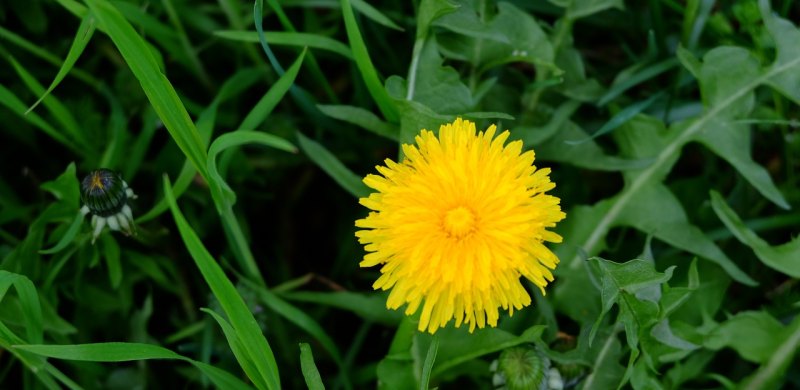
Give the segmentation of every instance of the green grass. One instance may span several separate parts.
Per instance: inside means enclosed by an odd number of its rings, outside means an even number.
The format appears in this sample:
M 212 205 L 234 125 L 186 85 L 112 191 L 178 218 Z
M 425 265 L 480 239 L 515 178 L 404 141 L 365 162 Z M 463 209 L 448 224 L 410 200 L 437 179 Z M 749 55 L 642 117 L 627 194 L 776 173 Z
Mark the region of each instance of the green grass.
M 597 0 L 509 1 L 424 0 L 389 2 L 318 0 L 265 1 L 11 0 L 0 3 L 0 138 L 0 387 L 27 389 L 92 388 L 357 389 L 496 388 L 492 380 L 506 378 L 508 387 L 538 376 L 539 361 L 556 370 L 567 389 L 800 388 L 800 212 L 800 117 L 800 28 L 800 7 L 793 1 L 702 2 Z M 357 199 L 371 193 L 361 179 L 387 160 L 402 160 L 400 143 L 411 143 L 422 128 L 433 130 L 459 116 L 472 120 L 482 129 L 495 124 L 536 152 L 536 167 L 549 167 L 566 219 L 555 228 L 565 242 L 549 246 L 561 260 L 545 296 L 524 280 L 534 304 L 512 315 L 502 313 L 498 327 L 474 331 L 448 326 L 434 336 L 416 331 L 418 318 L 385 308 L 388 293 L 371 289 L 380 271 L 358 267 L 365 253 L 355 237 L 354 221 L 368 215 Z M 129 237 L 105 230 L 93 246 L 91 228 L 80 212 L 80 179 L 101 166 L 118 171 L 139 196 L 131 202 L 139 234 Z M 532 360 L 497 365 L 500 354 L 511 349 Z

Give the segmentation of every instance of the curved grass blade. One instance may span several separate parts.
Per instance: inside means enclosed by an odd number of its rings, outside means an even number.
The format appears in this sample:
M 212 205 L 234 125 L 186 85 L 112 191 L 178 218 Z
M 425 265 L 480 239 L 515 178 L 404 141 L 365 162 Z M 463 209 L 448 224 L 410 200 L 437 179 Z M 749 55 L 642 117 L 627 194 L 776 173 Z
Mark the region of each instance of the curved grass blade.
M 98 21 L 99 26 L 107 33 L 139 82 L 157 114 L 182 152 L 188 157 L 203 178 L 207 178 L 208 174 L 205 164 L 206 156 L 203 142 L 196 128 L 184 106 L 172 85 L 162 72 L 151 48 L 114 6 L 105 0 L 87 0 L 86 2 Z
M 35 343 L 41 343 L 43 339 L 43 324 L 41 307 L 36 289 L 30 279 L 24 276 L 6 271 L 0 270 L 0 302 L 9 288 L 13 285 L 17 292 L 25 320 L 25 329 L 28 342 Z
M 83 151 L 59 131 L 53 127 L 36 113 L 32 112 L 27 115 L 24 114 L 26 106 L 22 101 L 18 99 L 14 93 L 0 84 L 0 103 L 8 108 L 13 112 L 35 127 L 39 129 L 53 139 L 77 154 L 82 154 Z
M 218 171 L 216 164 L 216 159 L 217 155 L 228 148 L 252 143 L 256 143 L 293 153 L 297 153 L 297 148 L 288 141 L 273 135 L 265 133 L 252 131 L 237 131 L 222 135 L 213 142 L 208 152 L 207 163 L 210 179 L 216 182 L 222 192 L 223 197 L 224 207 L 230 207 L 235 203 L 236 197 L 234 192 L 221 176 Z
M 297 134 L 300 148 L 305 152 L 308 157 L 329 175 L 341 186 L 355 197 L 359 198 L 368 196 L 370 192 L 366 185 L 362 182 L 360 177 L 355 174 L 345 166 L 330 152 L 323 146 L 298 132 Z
M 39 250 L 39 254 L 54 254 L 59 252 L 67 247 L 74 239 L 77 234 L 80 230 L 81 225 L 84 220 L 85 216 L 80 212 L 78 212 L 67 230 L 64 234 L 59 240 L 57 244 L 52 247 L 48 249 Z
M 65 345 L 15 345 L 11 348 L 33 353 L 37 355 L 64 360 L 99 362 L 122 362 L 143 360 L 160 359 L 180 360 L 190 363 L 201 371 L 218 387 L 228 389 L 252 389 L 240 380 L 228 372 L 204 363 L 187 358 L 163 347 L 149 344 L 111 342 L 105 343 Z
M 241 341 L 248 356 L 254 363 L 262 380 L 266 383 L 268 389 L 277 390 L 281 388 L 277 364 L 271 348 L 252 314 L 232 283 L 227 277 L 220 266 L 211 256 L 184 217 L 177 205 L 169 180 L 165 174 L 164 179 L 164 186 L 165 196 L 169 203 L 176 224 L 186 247 L 224 311 Z
M 197 122 L 197 128 L 202 138 L 204 145 L 207 145 L 211 136 L 216 118 L 216 112 L 220 104 L 238 95 L 260 79 L 260 71 L 253 69 L 245 69 L 231 76 L 222 86 L 212 102 L 199 116 Z M 196 174 L 196 170 L 193 167 L 191 161 L 187 159 L 182 168 L 177 179 L 173 186 L 173 192 L 176 197 L 180 197 L 188 188 Z M 162 198 L 154 207 L 135 221 L 141 223 L 155 218 L 170 208 L 165 198 Z
M 428 349 L 424 363 L 422 369 L 422 374 L 420 380 L 420 390 L 428 390 L 432 371 L 438 351 L 439 345 L 439 338 L 434 335 L 433 339 Z
M 26 114 L 32 110 L 44 99 L 48 96 L 70 71 L 80 56 L 93 35 L 95 28 L 95 20 L 88 12 L 82 19 L 75 37 L 66 57 L 54 79 L 44 93 L 40 97 L 26 112 Z
M 388 17 L 382 13 L 377 9 L 368 3 L 362 0 L 352 0 L 351 3 L 353 7 L 363 15 L 368 18 L 382 25 L 395 30 L 400 31 L 404 31 L 404 29 L 398 25 Z
M 349 47 L 341 42 L 326 36 L 308 33 L 277 31 L 265 31 L 264 36 L 268 43 L 274 45 L 282 45 L 314 48 L 334 52 L 348 59 L 353 59 L 352 53 Z M 214 32 L 214 35 L 222 38 L 236 41 L 258 43 L 260 42 L 258 32 L 250 31 L 222 30 Z
M 369 91 L 386 120 L 390 122 L 397 122 L 399 119 L 399 114 L 394 106 L 390 97 L 380 80 L 377 71 L 372 63 L 361 33 L 357 24 L 353 10 L 349 0 L 342 0 L 341 3 L 345 26 L 350 46 L 357 66 Z
M 299 347 L 300 349 L 300 356 L 301 370 L 307 386 L 309 390 L 324 390 L 325 388 L 318 370 L 315 364 L 311 348 L 308 343 L 300 343 Z
M 234 355 L 247 376 L 253 380 L 255 385 L 259 389 L 266 389 L 267 387 L 266 383 L 262 382 L 254 363 L 250 360 L 240 339 L 233 328 L 230 323 L 217 313 L 212 310 L 204 308 L 200 310 L 210 315 L 218 324 L 222 330 Z
M 399 128 L 383 121 L 380 118 L 370 111 L 360 107 L 343 105 L 316 105 L 324 114 L 336 119 L 344 121 L 358 126 L 366 130 L 394 141 L 399 141 Z
M 260 126 L 285 95 L 292 87 L 305 57 L 307 49 L 303 49 L 300 55 L 290 67 L 256 104 L 241 123 L 239 127 L 241 129 L 255 130 L 259 126 Z

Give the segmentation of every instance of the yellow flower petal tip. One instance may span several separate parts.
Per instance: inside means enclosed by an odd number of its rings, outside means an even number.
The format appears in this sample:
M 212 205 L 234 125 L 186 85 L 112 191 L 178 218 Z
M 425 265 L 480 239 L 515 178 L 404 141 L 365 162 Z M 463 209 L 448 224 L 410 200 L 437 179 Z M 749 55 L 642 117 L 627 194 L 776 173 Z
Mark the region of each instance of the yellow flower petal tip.
M 561 236 L 546 230 L 565 218 L 557 198 L 544 193 L 555 187 L 548 177 L 549 169 L 537 169 L 533 164 L 534 152 L 522 152 L 522 144 L 518 140 L 507 144 L 508 130 L 496 135 L 495 125 L 483 132 L 476 132 L 475 123 L 459 118 L 452 123 L 441 125 L 438 136 L 425 129 L 417 136 L 415 145 L 403 145 L 405 159 L 399 164 L 389 160 L 377 169 L 380 175 L 368 175 L 363 181 L 377 192 L 359 201 L 371 210 L 367 217 L 355 222 L 360 229 L 356 234 L 368 253 L 360 264 L 363 268 L 380 264 L 382 276 L 372 285 L 376 289 L 391 290 L 387 303 L 388 308 L 396 309 L 407 303 L 406 314 L 411 315 L 422 309 L 418 330 L 433 333 L 454 319 L 456 327 L 468 323 L 471 332 L 475 327 L 496 326 L 500 307 L 510 313 L 530 304 L 531 298 L 519 280 L 522 275 L 543 290 L 552 277 L 552 272 L 559 259 L 543 245 L 543 241 L 560 242 Z

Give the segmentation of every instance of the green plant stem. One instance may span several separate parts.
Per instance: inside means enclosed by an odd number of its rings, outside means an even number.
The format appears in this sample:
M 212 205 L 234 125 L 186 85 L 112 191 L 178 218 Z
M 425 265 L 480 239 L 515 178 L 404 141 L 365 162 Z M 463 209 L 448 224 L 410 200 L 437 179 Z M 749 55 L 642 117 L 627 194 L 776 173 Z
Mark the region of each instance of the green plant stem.
M 410 316 L 404 316 L 398 328 L 392 341 L 387 355 L 402 354 L 408 354 L 411 348 L 414 336 L 416 333 L 416 324 L 412 321 Z
M 407 101 L 413 100 L 416 85 L 416 81 L 418 69 L 421 53 L 425 43 L 425 38 L 418 38 L 415 42 L 413 47 L 411 63 L 409 68 L 408 77 L 408 91 L 406 97 Z

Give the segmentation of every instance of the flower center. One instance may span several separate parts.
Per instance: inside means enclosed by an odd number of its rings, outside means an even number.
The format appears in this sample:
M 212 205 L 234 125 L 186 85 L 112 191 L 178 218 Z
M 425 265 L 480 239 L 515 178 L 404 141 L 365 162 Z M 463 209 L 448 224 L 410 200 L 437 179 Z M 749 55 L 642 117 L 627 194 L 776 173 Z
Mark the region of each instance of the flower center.
M 445 215 L 443 224 L 445 232 L 456 238 L 461 238 L 473 231 L 475 228 L 475 216 L 471 210 L 460 205 L 459 207 L 449 210 Z

